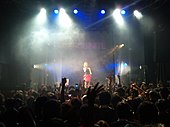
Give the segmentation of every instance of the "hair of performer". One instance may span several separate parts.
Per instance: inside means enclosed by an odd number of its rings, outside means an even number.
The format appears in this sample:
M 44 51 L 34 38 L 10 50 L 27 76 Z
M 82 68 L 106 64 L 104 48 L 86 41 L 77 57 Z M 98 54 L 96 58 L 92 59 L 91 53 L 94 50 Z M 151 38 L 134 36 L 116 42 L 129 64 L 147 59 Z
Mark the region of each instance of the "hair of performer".
M 89 67 L 87 62 L 84 62 L 83 67 L 84 74 L 83 78 L 84 82 L 84 88 L 89 88 L 91 83 L 91 79 L 92 73 L 91 68 Z

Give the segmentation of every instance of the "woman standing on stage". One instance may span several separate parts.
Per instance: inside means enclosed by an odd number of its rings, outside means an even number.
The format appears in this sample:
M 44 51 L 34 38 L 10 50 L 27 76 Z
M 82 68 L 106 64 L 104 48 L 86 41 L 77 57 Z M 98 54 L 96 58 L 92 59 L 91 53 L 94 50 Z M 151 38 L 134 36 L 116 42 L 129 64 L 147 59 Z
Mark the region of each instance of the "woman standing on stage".
M 91 78 L 92 72 L 90 67 L 89 67 L 87 62 L 84 62 L 83 67 L 84 74 L 83 78 L 84 82 L 84 88 L 89 88 L 91 84 Z

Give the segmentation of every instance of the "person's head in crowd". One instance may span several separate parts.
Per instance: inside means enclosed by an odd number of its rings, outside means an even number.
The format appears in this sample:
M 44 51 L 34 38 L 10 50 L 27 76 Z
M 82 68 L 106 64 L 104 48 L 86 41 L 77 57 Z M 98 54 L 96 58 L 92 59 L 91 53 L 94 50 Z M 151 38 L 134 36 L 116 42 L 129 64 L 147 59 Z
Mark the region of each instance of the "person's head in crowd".
M 88 100 L 87 95 L 83 95 L 81 98 L 82 104 L 87 104 L 88 102 Z
M 121 87 L 116 90 L 117 94 L 121 97 L 125 97 L 126 93 L 125 95 L 125 90 Z
M 131 121 L 133 118 L 133 112 L 130 106 L 127 102 L 119 102 L 116 107 L 117 114 L 119 119 L 127 120 Z
M 60 118 L 61 116 L 61 103 L 59 101 L 52 99 L 50 100 L 49 100 L 44 104 L 43 111 L 44 120 L 47 120 L 53 118 Z
M 30 108 L 32 110 L 34 110 L 34 106 L 35 98 L 32 96 L 30 96 L 26 101 L 26 106 Z
M 56 99 L 57 101 L 57 98 L 53 92 L 47 92 L 47 95 L 48 99 Z
M 14 108 L 8 108 L 5 112 L 3 116 L 3 120 L 4 124 L 8 127 L 18 127 L 17 122 L 18 124 L 18 115 L 19 115 L 18 111 Z
M 110 105 L 111 101 L 111 96 L 109 92 L 105 91 L 99 94 L 99 104 L 102 105 Z
M 108 123 L 107 122 L 103 120 L 99 120 L 96 124 L 96 127 L 110 127 Z
M 146 91 L 148 89 L 148 85 L 144 82 L 143 81 L 140 87 L 142 90 Z
M 14 95 L 13 97 L 16 99 L 18 99 L 18 98 L 22 100 L 24 99 L 23 91 L 22 90 L 18 90 Z
M 87 118 L 89 118 L 88 109 L 88 105 L 87 104 L 83 104 L 80 109 L 80 124 L 85 125 L 87 124 L 89 119 Z
M 129 105 L 130 103 L 130 108 L 131 106 L 134 111 L 135 113 L 137 109 L 137 108 L 139 105 L 139 104 L 143 102 L 143 99 L 140 97 L 135 97 L 137 98 L 133 98 L 133 100 L 127 100 L 128 102 Z
M 71 99 L 71 106 L 72 104 L 73 108 L 77 109 L 81 109 L 80 108 L 82 104 L 80 100 L 76 97 L 75 97 Z
M 19 111 L 19 115 L 18 116 L 19 120 L 18 120 L 20 127 L 36 127 L 37 126 L 34 118 L 33 113 L 28 107 L 22 107 L 17 111 Z
M 170 94 L 170 92 L 168 88 L 166 87 L 162 87 L 161 89 L 160 87 L 160 92 L 159 93 L 162 99 L 167 99 L 169 94 Z
M 42 111 L 45 103 L 47 102 L 48 98 L 44 96 L 40 96 L 42 97 L 38 97 L 35 102 L 34 105 L 34 111 L 37 119 L 40 120 L 44 117 L 43 116 Z
M 148 95 L 150 96 L 148 96 L 150 101 L 154 103 L 160 98 L 159 94 L 155 91 L 151 90 L 153 91 L 150 91 Z
M 13 98 L 9 98 L 5 100 L 5 106 L 7 110 L 10 109 L 16 108 L 15 107 L 15 99 Z
M 68 120 L 69 112 L 72 107 L 70 103 L 66 102 L 65 102 L 61 104 L 61 112 L 63 120 Z
M 14 99 L 14 108 L 18 110 L 18 109 L 24 105 L 24 101 L 19 98 L 15 98 L 17 99 Z
M 116 107 L 119 101 L 120 103 L 122 101 L 121 97 L 116 94 L 113 94 L 112 96 L 111 103 L 113 107 L 113 108 L 117 108 Z
M 142 102 L 138 107 L 137 110 L 137 114 L 139 122 L 143 125 L 145 125 L 156 124 L 158 121 L 158 110 L 156 106 L 151 102 L 147 101 Z
M 35 99 L 39 97 L 39 93 L 37 91 L 33 90 L 32 93 L 32 97 L 33 95 Z
M 132 98 L 138 97 L 139 94 L 137 90 L 135 89 L 130 89 L 130 94 Z
M 51 119 L 47 121 L 43 124 L 43 127 L 66 127 L 64 121 L 61 119 L 60 119 L 55 118 Z
M 161 99 L 157 100 L 157 102 L 155 104 L 157 107 L 160 113 L 167 111 L 166 110 L 169 106 L 168 102 L 164 99 Z

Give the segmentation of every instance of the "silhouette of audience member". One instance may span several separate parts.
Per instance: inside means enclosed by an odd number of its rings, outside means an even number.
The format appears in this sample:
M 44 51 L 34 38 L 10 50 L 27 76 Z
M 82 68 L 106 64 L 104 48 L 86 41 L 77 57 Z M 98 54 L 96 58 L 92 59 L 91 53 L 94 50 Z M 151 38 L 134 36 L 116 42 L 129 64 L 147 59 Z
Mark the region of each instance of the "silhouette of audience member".
M 34 111 L 36 119 L 39 121 L 43 119 L 43 113 L 42 115 L 43 109 L 43 108 L 45 104 L 48 99 L 47 97 L 43 96 L 39 97 L 38 97 L 35 102 L 34 105 Z
M 133 122 L 133 111 L 129 105 L 128 103 L 124 102 L 119 102 L 116 107 L 117 115 L 118 115 L 118 119 L 117 121 L 112 123 L 111 126 L 112 127 L 125 127 L 127 125 L 134 127 L 136 127 L 140 126 L 136 124 L 138 123 Z
M 33 113 L 29 108 L 25 107 L 21 107 L 19 110 L 19 116 L 18 114 L 19 118 L 18 116 L 19 120 L 18 119 L 19 122 L 19 127 L 37 127 L 37 122 L 36 124 L 35 118 Z
M 169 127 L 170 125 L 170 121 L 169 123 L 170 119 L 170 101 L 164 100 L 166 99 L 160 99 L 155 103 L 159 111 L 159 116 L 158 114 L 159 120 L 159 122 L 164 124 L 166 126 L 164 127 Z
M 144 126 L 152 126 L 157 124 L 158 120 L 158 110 L 155 105 L 151 102 L 147 101 L 142 102 L 140 105 L 139 105 L 137 109 L 137 113 L 138 119 L 141 125 Z
M 52 99 L 50 100 L 48 100 L 45 104 L 43 108 L 43 120 L 41 124 L 42 127 L 52 127 L 56 126 L 58 127 L 62 127 L 64 126 L 64 122 L 61 117 L 61 103 L 59 101 Z
M 70 104 L 71 102 L 71 106 L 68 116 L 68 122 L 70 126 L 78 126 L 79 125 L 80 117 L 80 108 L 82 104 L 80 100 L 79 99 L 74 97 L 74 98 L 71 99 Z
M 160 87 L 160 92 L 159 93 L 161 97 L 161 98 L 166 100 L 168 97 L 168 96 L 170 93 L 169 89 L 166 87 L 162 87 L 161 89 Z
M 111 99 L 111 103 L 113 108 L 116 108 L 117 104 L 122 101 L 122 98 L 116 94 L 113 94 L 112 98 Z
M 156 91 L 152 90 L 149 92 L 149 101 L 150 101 L 154 103 L 161 97 L 159 95 Z
M 95 125 L 97 126 L 95 127 L 110 127 L 108 123 L 107 122 L 103 120 L 99 120 Z
M 109 123 L 109 124 L 117 120 L 118 119 L 116 111 L 111 106 L 111 96 L 109 92 L 105 91 L 99 94 L 99 117 L 98 115 L 99 120 L 103 120 Z

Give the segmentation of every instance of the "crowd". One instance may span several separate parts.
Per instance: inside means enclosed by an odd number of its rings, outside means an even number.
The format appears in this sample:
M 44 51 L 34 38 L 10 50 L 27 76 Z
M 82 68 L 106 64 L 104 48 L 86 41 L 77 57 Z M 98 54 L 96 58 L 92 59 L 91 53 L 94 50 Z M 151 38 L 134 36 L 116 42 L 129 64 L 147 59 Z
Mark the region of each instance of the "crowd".
M 67 89 L 65 88 L 66 78 L 63 78 L 62 80 L 60 89 L 58 88 L 43 85 L 37 90 L 31 88 L 22 90 L 13 90 L 9 92 L 5 91 L 1 91 L 0 96 L 0 127 L 170 127 L 170 95 L 169 86 L 164 84 L 154 85 L 150 85 L 145 83 L 141 84 L 137 84 L 133 83 L 127 87 L 120 85 L 114 88 L 114 90 L 108 90 L 108 88 L 101 84 L 97 82 L 94 86 L 87 89 L 82 92 L 82 89 L 73 86 Z

